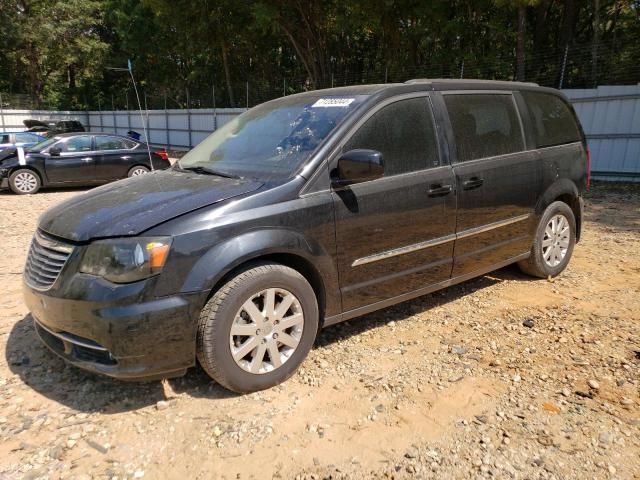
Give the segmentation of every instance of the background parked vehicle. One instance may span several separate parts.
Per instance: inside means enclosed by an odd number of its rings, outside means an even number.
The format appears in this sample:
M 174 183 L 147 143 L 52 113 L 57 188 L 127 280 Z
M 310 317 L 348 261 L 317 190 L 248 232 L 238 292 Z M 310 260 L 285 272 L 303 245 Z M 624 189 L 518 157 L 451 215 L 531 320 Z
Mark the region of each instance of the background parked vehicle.
M 46 137 L 50 137 L 56 135 L 64 133 L 85 132 L 85 129 L 81 123 L 81 122 L 75 120 L 53 121 L 45 121 L 30 119 L 22 121 L 27 128 L 27 131 L 37 133 Z
M 160 149 L 151 149 L 151 156 L 145 143 L 137 142 L 130 138 L 104 133 L 89 133 L 81 134 L 74 133 L 57 135 L 42 142 L 25 151 L 15 148 L 6 150 L 0 154 L 0 187 L 5 188 L 9 187 L 15 194 L 35 194 L 41 187 L 58 186 L 90 186 L 147 173 L 151 170 L 150 155 L 154 170 L 162 170 L 170 167 L 167 153 Z
M 8 148 L 18 147 L 29 148 L 47 139 L 46 137 L 32 132 L 0 132 L 0 152 Z

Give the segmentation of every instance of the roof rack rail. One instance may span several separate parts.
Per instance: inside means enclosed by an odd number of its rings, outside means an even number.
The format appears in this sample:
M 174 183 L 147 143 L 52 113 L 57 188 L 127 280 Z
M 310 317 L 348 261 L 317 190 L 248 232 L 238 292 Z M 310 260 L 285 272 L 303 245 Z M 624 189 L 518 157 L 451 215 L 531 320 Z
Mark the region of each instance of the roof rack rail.
M 440 79 L 419 78 L 415 79 L 411 79 L 404 82 L 406 84 L 429 83 L 481 83 L 486 84 L 499 83 L 512 84 L 514 83 L 522 85 L 533 86 L 539 86 L 539 84 L 532 82 L 521 82 L 501 80 L 492 80 L 470 79 Z

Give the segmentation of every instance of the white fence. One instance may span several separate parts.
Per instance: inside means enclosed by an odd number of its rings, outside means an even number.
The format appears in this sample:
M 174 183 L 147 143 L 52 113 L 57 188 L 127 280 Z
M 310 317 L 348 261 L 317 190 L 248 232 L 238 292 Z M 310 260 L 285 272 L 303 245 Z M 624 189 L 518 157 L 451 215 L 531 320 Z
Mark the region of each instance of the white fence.
M 586 133 L 592 157 L 592 171 L 595 178 L 606 180 L 640 181 L 640 85 L 626 86 L 601 86 L 595 89 L 585 89 L 563 90 L 572 101 Z M 28 118 L 41 119 L 71 119 L 78 120 L 90 130 L 124 134 L 131 130 L 143 133 L 143 120 L 148 128 L 150 143 L 175 150 L 188 150 L 200 142 L 213 131 L 246 109 L 151 110 L 141 118 L 139 111 L 115 111 L 63 112 L 16 110 L 2 110 L 0 105 L 0 130 L 24 130 L 23 120 Z
M 147 127 L 150 143 L 166 147 L 171 150 L 187 150 L 198 144 L 211 133 L 225 124 L 246 109 L 194 109 L 190 110 L 150 110 L 141 116 L 140 112 L 135 110 L 123 111 L 55 111 L 23 110 L 0 110 L 0 130 L 25 130 L 23 120 L 29 119 L 46 120 L 79 120 L 88 131 L 101 131 L 126 135 L 128 131 L 132 130 L 143 134 L 143 123 Z
M 595 89 L 584 89 L 564 90 L 565 94 L 570 98 L 579 117 L 588 141 L 592 158 L 592 175 L 598 179 L 615 181 L 619 180 L 640 181 L 640 84 L 629 86 L 601 86 Z

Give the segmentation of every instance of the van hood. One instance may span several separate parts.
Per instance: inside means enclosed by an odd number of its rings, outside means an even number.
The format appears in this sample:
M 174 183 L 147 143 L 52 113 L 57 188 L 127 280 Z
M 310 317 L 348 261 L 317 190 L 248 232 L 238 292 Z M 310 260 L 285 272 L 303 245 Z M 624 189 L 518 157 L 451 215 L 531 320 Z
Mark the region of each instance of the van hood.
M 106 185 L 76 196 L 46 211 L 40 218 L 39 228 L 45 232 L 58 237 L 81 242 L 96 238 L 137 235 L 157 225 L 189 212 L 241 195 L 257 190 L 263 183 L 251 180 L 234 179 L 202 174 L 178 172 L 174 170 L 166 170 L 131 178 Z

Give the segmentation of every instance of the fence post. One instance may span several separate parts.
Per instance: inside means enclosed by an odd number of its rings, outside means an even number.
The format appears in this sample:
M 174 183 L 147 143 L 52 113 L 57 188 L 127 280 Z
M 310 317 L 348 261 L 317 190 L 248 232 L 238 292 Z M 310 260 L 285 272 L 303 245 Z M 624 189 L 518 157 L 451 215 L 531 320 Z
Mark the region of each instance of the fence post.
M 569 46 L 570 45 L 566 44 L 563 59 L 559 83 L 559 89 L 562 89 L 564 78 L 567 59 Z
M 115 110 L 114 97 L 112 93 L 112 112 L 113 122 L 114 134 L 118 134 L 117 127 L 117 122 Z
M 188 131 L 188 137 L 189 149 L 193 148 L 192 147 L 192 140 L 191 121 L 190 100 L 188 87 L 186 90 L 187 102 L 187 109 Z
M 126 101 L 127 115 L 127 119 L 128 131 L 130 131 L 132 130 L 131 123 L 131 116 L 129 108 L 128 99 L 128 91 L 126 94 Z
M 164 98 L 164 105 L 165 123 L 166 145 L 166 150 L 170 150 L 171 146 L 170 139 L 169 120 L 167 108 L 167 98 L 166 93 L 165 91 Z
M 99 98 L 98 101 L 98 108 L 100 123 L 100 130 L 103 131 L 103 121 L 102 116 L 101 103 Z
M 3 130 L 5 130 L 4 110 L 2 96 L 0 93 L 0 118 L 2 129 Z
M 460 71 L 460 79 L 463 79 L 464 73 L 464 59 L 462 59 Z
M 150 141 L 151 136 L 150 127 L 149 117 L 149 113 L 147 103 L 147 99 L 146 92 L 147 91 L 143 92 L 144 97 L 145 113 L 146 126 L 147 134 L 147 140 L 151 145 L 151 139 Z
M 214 127 L 214 131 L 218 129 L 217 120 L 217 111 L 216 107 L 215 88 L 215 84 L 212 84 L 212 91 L 213 107 Z

